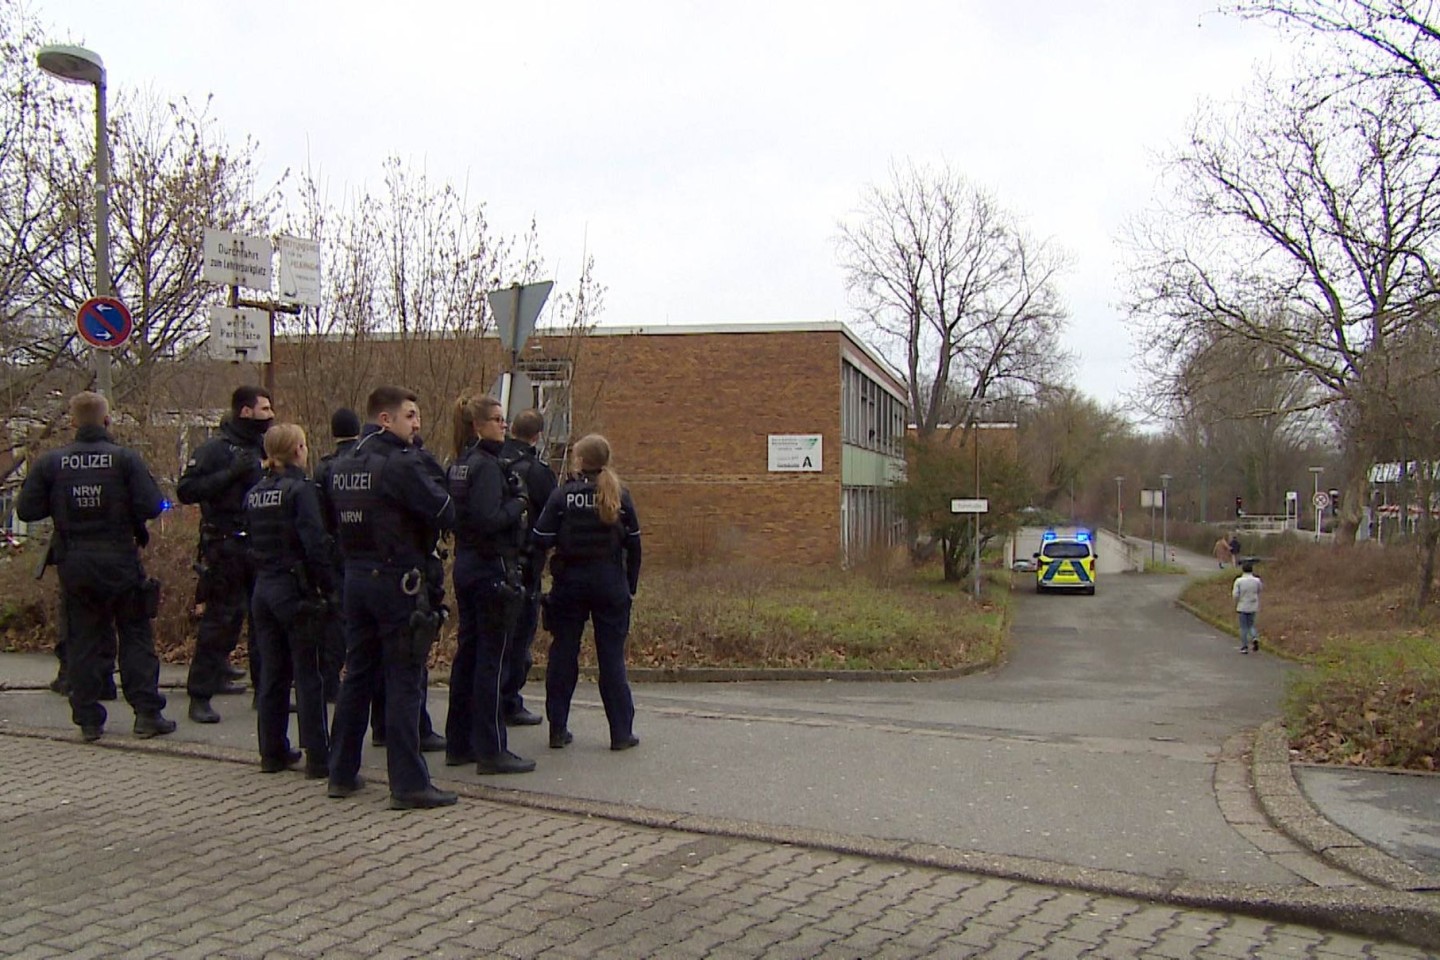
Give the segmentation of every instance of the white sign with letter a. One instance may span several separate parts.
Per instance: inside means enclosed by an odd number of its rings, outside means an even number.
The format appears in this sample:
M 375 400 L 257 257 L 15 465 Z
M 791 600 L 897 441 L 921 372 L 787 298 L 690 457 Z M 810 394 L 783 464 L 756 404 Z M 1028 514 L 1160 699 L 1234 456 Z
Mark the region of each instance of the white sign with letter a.
M 823 435 L 768 435 L 768 471 L 773 472 L 823 472 Z

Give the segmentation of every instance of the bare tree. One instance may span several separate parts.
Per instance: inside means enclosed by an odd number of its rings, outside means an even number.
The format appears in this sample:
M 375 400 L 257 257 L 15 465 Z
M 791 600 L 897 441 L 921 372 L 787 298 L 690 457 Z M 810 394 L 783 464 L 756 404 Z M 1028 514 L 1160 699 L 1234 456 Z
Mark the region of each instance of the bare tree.
M 1269 19 L 1309 31 L 1322 38 L 1352 42 L 1351 77 L 1362 82 L 1369 79 L 1394 80 L 1424 88 L 1430 98 L 1440 103 L 1440 25 L 1433 0 L 1246 0 L 1231 7 L 1242 17 Z
M 1283 505 L 1283 493 L 1290 470 L 1309 438 L 1318 432 L 1329 432 L 1322 413 L 1311 409 L 1318 393 L 1313 381 L 1271 348 L 1235 337 L 1217 336 L 1192 340 L 1164 387 L 1171 421 L 1207 454 L 1201 465 L 1207 484 L 1213 482 L 1244 498 L 1249 513 L 1278 513 Z
M 1066 506 L 1081 516 L 1073 507 L 1077 493 L 1083 500 L 1089 489 L 1109 481 L 1113 474 L 1109 469 L 1112 451 L 1117 442 L 1128 435 L 1128 427 L 1122 417 L 1069 387 L 1057 387 L 1040 390 L 1033 401 L 1022 408 L 1019 433 L 1020 455 L 1030 477 L 1038 505 L 1053 509 Z
M 41 74 L 34 61 L 35 52 L 44 41 L 41 25 L 21 4 L 9 0 L 0 4 L 0 349 L 0 410 L 7 421 L 17 413 L 34 414 L 45 420 L 57 406 L 48 395 L 71 388 L 73 378 L 56 371 L 71 358 L 58 349 L 35 352 L 35 343 L 46 340 L 50 329 L 61 315 L 52 303 L 52 293 L 37 274 L 36 264 L 46 262 L 76 229 L 75 218 L 57 198 L 76 162 L 68 144 L 85 143 L 79 101 L 70 97 L 70 89 Z
M 393 157 L 385 162 L 382 188 L 377 192 L 361 191 L 342 206 L 331 203 L 317 174 L 304 173 L 285 230 L 320 241 L 324 257 L 322 305 L 279 321 L 278 331 L 289 336 L 280 373 L 283 405 L 302 423 L 325 423 L 336 405 L 358 407 L 374 384 L 385 379 L 406 384 L 420 393 L 432 421 L 460 392 L 488 389 L 504 367 L 486 294 L 500 287 L 537 280 L 546 270 L 535 223 L 520 237 L 503 236 L 488 223 L 483 205 L 449 182 L 436 182 Z M 559 357 L 572 367 L 603 303 L 604 288 L 595 279 L 593 258 L 586 257 L 574 288 L 560 292 L 550 304 L 548 329 L 561 335 Z
M 867 322 L 894 345 L 903 361 L 910 403 L 921 437 L 927 437 L 942 424 L 972 422 L 977 402 L 1003 392 L 1019 396 L 1055 379 L 1067 360 L 1057 340 L 1066 316 L 1057 285 L 1067 260 L 1051 241 L 1035 241 L 988 193 L 946 168 L 935 170 L 910 164 L 893 169 L 889 184 L 867 188 L 855 217 L 840 226 L 838 245 L 848 288 Z
M 1266 351 L 1275 374 L 1305 376 L 1315 387 L 1293 398 L 1289 410 L 1366 402 L 1374 359 L 1414 324 L 1426 322 L 1435 296 L 1434 261 L 1440 218 L 1440 172 L 1435 143 L 1412 87 L 1385 81 L 1336 88 L 1332 76 L 1291 83 L 1266 83 L 1235 117 L 1201 116 L 1169 167 L 1175 206 L 1138 223 L 1132 237 L 1132 317 L 1158 380 L 1173 387 L 1193 342 L 1240 342 Z M 1365 435 L 1351 435 L 1347 449 L 1348 472 L 1341 530 L 1352 536 L 1358 525 L 1371 455 Z
M 41 74 L 33 61 L 42 33 L 18 3 L 0 3 L 0 77 L 5 91 L 0 103 L 0 246 L 5 250 L 0 271 L 0 413 L 38 428 L 6 439 L 12 447 L 43 440 L 54 430 L 67 395 L 91 382 L 90 351 L 77 341 L 73 318 L 78 305 L 95 292 L 93 107 L 88 98 Z M 184 101 L 166 103 L 153 96 L 120 92 L 109 118 L 111 239 L 109 251 L 115 292 L 129 307 L 137 323 L 130 344 L 115 353 L 115 393 L 124 412 L 144 422 L 155 408 L 174 405 L 165 386 L 185 370 L 185 360 L 207 331 L 204 303 L 216 301 L 220 291 L 200 281 L 203 228 L 262 229 L 269 206 L 257 199 L 253 143 L 232 148 L 208 114 Z

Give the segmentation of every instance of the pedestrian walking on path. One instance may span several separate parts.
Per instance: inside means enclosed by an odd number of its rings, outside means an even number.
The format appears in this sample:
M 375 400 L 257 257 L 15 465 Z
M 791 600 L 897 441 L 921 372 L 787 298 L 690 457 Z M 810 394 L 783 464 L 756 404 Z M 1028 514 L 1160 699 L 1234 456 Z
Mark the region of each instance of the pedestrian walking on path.
M 1246 654 L 1252 651 L 1258 651 L 1258 635 L 1255 624 L 1260 606 L 1260 599 L 1263 583 L 1253 572 L 1253 563 L 1247 562 L 1242 566 L 1242 574 L 1232 584 L 1232 596 L 1235 600 L 1239 626 L 1240 652 Z
M 1212 548 L 1212 555 L 1216 560 L 1221 570 L 1232 563 L 1232 556 L 1229 541 L 1222 532 Z

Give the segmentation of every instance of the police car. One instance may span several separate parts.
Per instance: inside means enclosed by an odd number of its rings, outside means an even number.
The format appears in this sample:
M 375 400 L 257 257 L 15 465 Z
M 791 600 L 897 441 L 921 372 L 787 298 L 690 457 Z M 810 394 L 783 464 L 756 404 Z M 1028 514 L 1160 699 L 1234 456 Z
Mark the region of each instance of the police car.
M 1043 536 L 1040 550 L 1034 554 L 1037 594 L 1052 590 L 1077 590 L 1091 595 L 1095 594 L 1097 573 L 1093 537 L 1089 531 L 1079 529 L 1071 536 L 1060 536 L 1048 529 Z

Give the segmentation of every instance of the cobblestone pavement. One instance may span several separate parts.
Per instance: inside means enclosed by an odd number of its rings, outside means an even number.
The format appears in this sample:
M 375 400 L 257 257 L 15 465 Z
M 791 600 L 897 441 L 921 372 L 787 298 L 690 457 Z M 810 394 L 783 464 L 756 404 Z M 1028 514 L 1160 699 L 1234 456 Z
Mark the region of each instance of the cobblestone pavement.
M 0 954 L 25 958 L 382 958 L 490 956 L 551 958 L 932 957 L 1207 957 L 1420 958 L 1424 951 L 1284 924 L 775 844 L 635 826 L 472 800 L 442 811 L 390 813 L 383 784 L 343 801 L 325 799 L 324 784 L 294 774 L 262 775 L 251 765 L 18 736 L 0 738 Z

